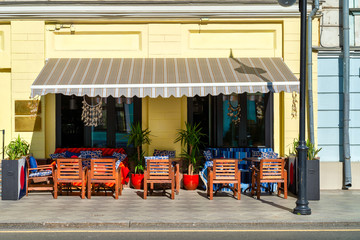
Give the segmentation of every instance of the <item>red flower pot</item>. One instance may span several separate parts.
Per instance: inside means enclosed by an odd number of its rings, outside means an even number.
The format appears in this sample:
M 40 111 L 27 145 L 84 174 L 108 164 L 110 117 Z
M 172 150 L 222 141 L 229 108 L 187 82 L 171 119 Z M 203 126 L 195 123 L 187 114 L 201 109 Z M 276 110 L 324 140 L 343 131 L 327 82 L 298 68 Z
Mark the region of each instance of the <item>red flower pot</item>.
M 185 175 L 184 173 L 183 178 L 184 188 L 187 190 L 194 190 L 198 187 L 199 181 L 199 175 Z
M 136 189 L 141 189 L 143 188 L 143 184 L 144 174 L 131 174 L 131 182 L 132 186 Z

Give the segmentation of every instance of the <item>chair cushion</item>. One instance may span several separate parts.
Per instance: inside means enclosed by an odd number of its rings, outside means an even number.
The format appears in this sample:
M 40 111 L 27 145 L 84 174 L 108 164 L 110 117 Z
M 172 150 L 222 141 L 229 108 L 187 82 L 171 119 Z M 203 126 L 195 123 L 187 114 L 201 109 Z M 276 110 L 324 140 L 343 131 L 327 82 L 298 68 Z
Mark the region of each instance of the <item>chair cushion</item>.
M 101 158 L 102 156 L 102 151 L 100 150 L 96 150 L 98 151 L 80 151 L 80 153 L 79 158 L 83 158 L 87 159 L 90 158 L 88 159 L 95 158 Z
M 253 158 L 254 157 L 256 157 L 264 159 L 277 159 L 278 157 L 278 153 L 272 152 L 273 151 L 268 152 L 254 151 L 252 153 Z
M 155 149 L 153 155 L 154 156 L 169 156 L 169 158 L 175 158 L 176 153 L 175 149 L 174 151 L 164 150 L 159 150 Z
M 213 159 L 213 156 L 211 151 L 209 150 L 205 150 L 207 151 L 203 151 L 203 155 L 204 155 L 206 161 L 209 161 Z
M 29 174 L 29 177 L 39 177 L 48 176 L 52 175 L 52 170 L 45 170 L 41 171 L 35 172 Z
M 78 158 L 80 155 L 80 153 L 76 153 L 68 151 L 63 152 L 65 153 L 65 157 L 68 158 Z
M 118 152 L 115 152 L 111 155 L 121 161 L 125 160 L 127 156 L 127 154 L 123 154 Z
M 146 156 L 144 157 L 145 161 L 145 168 L 147 165 L 147 160 L 158 159 L 169 159 L 169 156 L 167 155 L 163 156 Z
M 59 158 L 66 158 L 66 153 L 64 152 L 62 153 L 58 153 L 50 154 L 50 158 L 54 159 Z
M 37 164 L 36 159 L 32 156 L 29 157 L 29 162 L 30 168 L 37 168 Z M 33 173 L 37 172 L 37 170 L 31 170 L 32 174 Z

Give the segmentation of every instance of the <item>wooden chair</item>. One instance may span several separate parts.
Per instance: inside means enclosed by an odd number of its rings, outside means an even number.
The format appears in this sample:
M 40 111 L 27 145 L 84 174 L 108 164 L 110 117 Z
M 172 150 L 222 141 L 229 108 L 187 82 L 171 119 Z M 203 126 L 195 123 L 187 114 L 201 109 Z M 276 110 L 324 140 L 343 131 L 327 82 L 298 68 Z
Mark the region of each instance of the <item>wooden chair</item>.
M 54 187 L 53 183 L 51 181 L 53 180 L 54 170 L 54 165 L 50 164 L 46 165 L 38 165 L 37 168 L 30 168 L 30 162 L 29 157 L 30 156 L 26 157 L 27 169 L 27 181 L 26 192 L 26 196 L 28 196 L 28 192 L 33 190 L 44 191 L 53 191 Z M 32 172 L 35 170 L 37 172 Z
M 147 185 L 148 183 L 152 185 L 155 183 L 171 183 L 171 199 L 174 199 L 175 191 L 175 179 L 174 168 L 169 160 L 170 159 L 148 159 L 147 162 L 147 166 L 144 172 L 144 199 L 147 199 L 148 186 Z
M 58 186 L 65 183 L 71 184 L 76 183 L 80 183 L 81 185 L 81 198 L 84 199 L 85 197 L 86 178 L 85 175 L 86 170 L 83 169 L 82 164 L 82 160 L 80 159 L 74 158 L 70 158 L 68 159 L 58 159 L 56 160 L 57 166 L 54 176 L 54 198 L 57 199 L 58 191 Z
M 284 164 L 285 164 L 283 159 L 261 159 L 259 168 L 253 165 L 252 178 L 252 184 L 251 195 L 254 195 L 255 190 L 258 198 L 256 199 L 260 199 L 261 187 L 261 183 L 278 183 L 278 197 L 281 193 L 282 188 L 284 192 L 284 198 L 287 199 L 287 172 L 284 168 Z
M 213 159 L 213 167 L 208 167 L 208 180 L 207 178 L 208 185 L 207 190 L 207 194 L 210 198 L 210 200 L 213 200 L 213 184 L 223 184 L 215 193 L 215 194 L 222 188 L 230 188 L 233 192 L 235 197 L 239 200 L 241 199 L 241 173 L 238 168 L 238 160 L 234 159 Z M 234 184 L 234 188 L 229 186 L 230 182 Z
M 122 192 L 122 186 L 121 181 L 120 166 L 117 170 L 116 167 L 116 159 L 112 158 L 108 158 L 110 159 L 91 159 L 91 166 L 89 172 L 88 170 L 87 189 L 87 195 L 88 199 L 91 199 L 91 190 L 93 186 L 94 183 L 105 184 L 105 183 L 114 184 L 115 199 L 118 199 L 120 193 L 121 196 Z

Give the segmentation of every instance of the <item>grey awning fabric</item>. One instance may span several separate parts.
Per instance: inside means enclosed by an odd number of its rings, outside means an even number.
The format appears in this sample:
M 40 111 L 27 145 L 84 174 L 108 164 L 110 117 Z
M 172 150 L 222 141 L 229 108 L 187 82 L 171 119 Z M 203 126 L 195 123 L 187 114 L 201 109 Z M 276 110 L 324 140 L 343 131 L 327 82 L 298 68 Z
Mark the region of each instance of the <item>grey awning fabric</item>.
M 97 96 L 106 97 L 110 96 L 117 97 L 123 96 L 128 97 L 144 97 L 148 96 L 153 97 L 163 96 L 162 97 L 200 96 L 237 93 L 274 92 L 288 92 L 299 91 L 299 81 L 283 61 L 279 58 L 59 58 L 55 59 L 49 59 L 31 87 L 31 96 L 42 95 L 50 93 L 61 93 L 67 95 L 75 95 L 80 96 L 87 95 L 92 97 Z

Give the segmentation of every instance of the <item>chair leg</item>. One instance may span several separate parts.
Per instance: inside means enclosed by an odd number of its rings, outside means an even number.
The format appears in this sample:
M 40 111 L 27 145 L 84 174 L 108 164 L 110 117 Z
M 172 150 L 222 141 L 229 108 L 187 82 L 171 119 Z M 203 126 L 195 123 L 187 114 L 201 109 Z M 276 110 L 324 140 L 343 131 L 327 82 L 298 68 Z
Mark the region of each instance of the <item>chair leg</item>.
M 174 196 L 175 194 L 174 195 L 175 191 L 175 186 L 174 182 L 175 184 L 175 180 L 174 178 L 171 182 L 171 199 L 174 200 Z
M 88 175 L 89 177 L 88 176 L 87 189 L 87 198 L 90 199 L 91 199 L 92 184 L 91 183 L 90 174 Z
M 147 182 L 144 178 L 144 189 L 143 198 L 146 199 L 147 199 L 147 190 L 148 192 L 147 187 Z
M 29 179 L 27 179 L 26 190 L 26 196 L 28 196 L 28 191 Z
M 209 188 L 210 194 L 210 200 L 213 200 L 213 184 L 211 180 L 210 183 L 208 184 L 210 184 Z
M 85 199 L 85 189 L 86 185 L 84 181 L 82 183 L 81 189 L 82 187 L 81 192 L 81 199 Z
M 119 197 L 119 184 L 117 181 L 115 184 L 115 199 L 118 199 Z
M 258 174 L 257 180 L 257 184 L 256 188 L 257 194 L 257 199 L 260 199 L 261 188 L 259 175 Z
M 280 196 L 281 194 L 281 185 L 283 184 L 279 183 L 278 186 L 278 194 L 276 195 Z
M 252 172 L 251 185 L 251 196 L 255 195 L 254 194 L 255 188 L 255 176 L 254 172 Z
M 287 199 L 287 181 L 286 178 L 283 184 L 284 184 L 284 198 Z
M 54 199 L 57 199 L 58 193 L 58 185 L 56 181 L 54 184 Z

